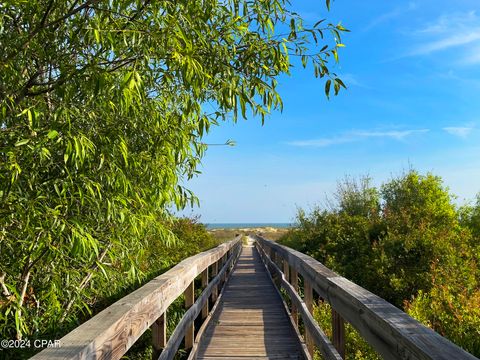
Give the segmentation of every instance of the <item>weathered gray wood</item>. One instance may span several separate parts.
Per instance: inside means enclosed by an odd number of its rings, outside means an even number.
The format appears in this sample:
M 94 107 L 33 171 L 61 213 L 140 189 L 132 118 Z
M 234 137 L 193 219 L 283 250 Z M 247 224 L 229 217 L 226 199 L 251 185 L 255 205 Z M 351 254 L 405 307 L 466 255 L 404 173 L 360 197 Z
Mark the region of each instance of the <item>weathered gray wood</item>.
M 223 268 L 226 260 L 226 254 L 221 258 L 220 263 L 220 268 Z M 223 288 L 226 278 L 227 273 L 224 273 L 222 279 L 220 283 L 220 288 Z
M 213 306 L 207 317 L 202 324 L 195 337 L 195 341 L 194 345 L 191 350 L 187 360 L 193 360 L 197 358 L 196 353 L 198 350 L 198 346 L 199 342 L 209 323 L 212 318 L 212 316 L 215 312 L 219 305 L 221 298 L 223 294 L 223 291 L 218 294 L 217 300 Z M 212 296 L 214 289 L 215 291 L 215 286 L 212 286 Z M 238 257 L 239 253 L 234 256 Z M 232 261 L 236 262 L 236 258 Z
M 209 269 L 207 268 L 206 270 L 202 272 L 201 278 L 202 284 L 202 288 L 206 288 L 206 287 L 208 284 L 209 276 L 208 278 L 209 273 Z M 208 315 L 209 311 L 209 303 L 208 298 L 202 310 L 202 317 L 203 321 Z
M 216 285 L 213 290 L 212 293 L 212 302 L 216 303 L 218 296 L 218 285 Z M 218 273 L 218 262 L 216 262 L 212 264 L 212 277 L 215 277 Z
M 292 302 L 298 310 L 302 318 L 306 330 L 313 341 L 317 346 L 324 358 L 328 360 L 341 360 L 342 358 L 326 335 L 314 319 L 312 314 L 306 303 L 301 298 L 298 293 L 298 287 L 294 288 L 289 282 L 287 282 L 280 270 L 267 256 L 262 257 L 271 265 L 272 270 L 280 275 L 281 279 L 281 285 L 286 291 Z M 307 350 L 312 358 L 311 351 L 307 344 Z M 259 252 L 263 253 L 263 248 L 259 246 Z
M 230 249 L 240 243 L 241 239 L 239 235 L 233 240 L 208 251 L 200 253 L 183 261 L 173 268 L 115 303 L 59 340 L 62 346 L 58 348 L 47 348 L 32 358 L 36 360 L 47 359 L 120 359 L 133 344 L 166 310 L 171 303 L 182 294 L 191 281 L 210 265 L 218 260 Z
M 195 318 L 193 318 L 187 325 L 185 331 L 184 339 L 185 345 L 185 349 L 191 349 L 193 345 L 194 341 L 194 322 Z M 192 281 L 185 291 L 184 293 L 185 301 L 185 307 L 187 310 L 192 307 L 195 301 L 194 296 L 194 282 Z
M 181 319 L 167 343 L 158 360 L 171 360 L 176 353 L 183 339 L 190 328 L 190 326 L 196 318 L 199 315 L 212 292 L 214 288 L 223 278 L 228 269 L 228 265 L 235 261 L 237 257 L 235 256 L 231 256 L 219 273 L 209 284 L 204 290 L 197 300 L 186 312 Z M 193 346 L 193 341 L 191 347 Z
M 308 311 L 311 315 L 313 312 L 313 291 L 311 283 L 307 280 L 304 279 L 304 301 Z M 313 358 L 314 350 L 314 342 L 311 334 L 307 326 L 305 328 L 305 340 L 307 347 L 308 351 Z
M 233 359 L 240 357 L 247 359 L 263 358 L 274 359 L 283 358 L 286 354 L 291 359 L 303 359 L 300 343 L 290 322 L 279 294 L 273 285 L 255 249 L 251 247 L 245 247 L 226 285 L 220 302 L 199 343 L 197 354 L 197 359 L 215 357 Z
M 166 313 L 164 313 L 153 323 L 151 327 L 152 333 L 152 345 L 153 349 L 152 356 L 152 360 L 157 360 L 160 355 L 162 350 L 166 345 L 167 340 L 166 327 Z
M 297 271 L 293 268 L 290 267 L 290 282 L 296 293 L 297 292 L 298 293 L 299 286 L 298 285 L 298 275 Z M 291 314 L 292 318 L 297 327 L 298 327 L 298 311 L 296 306 L 292 301 L 292 305 Z
M 332 308 L 331 310 L 332 322 L 332 340 L 333 344 L 338 351 L 342 358 L 345 358 L 345 326 L 343 318 Z
M 472 360 L 476 358 L 448 340 L 420 323 L 381 298 L 340 276 L 311 257 L 289 248 L 263 238 L 259 236 L 255 236 L 256 241 L 268 251 L 275 250 L 289 262 L 290 266 L 310 282 L 317 293 L 331 305 L 340 316 L 354 326 L 363 338 L 385 359 L 468 359 Z
M 289 282 L 290 280 L 290 267 L 287 260 L 286 260 L 282 258 L 283 268 L 283 273 L 286 281 Z

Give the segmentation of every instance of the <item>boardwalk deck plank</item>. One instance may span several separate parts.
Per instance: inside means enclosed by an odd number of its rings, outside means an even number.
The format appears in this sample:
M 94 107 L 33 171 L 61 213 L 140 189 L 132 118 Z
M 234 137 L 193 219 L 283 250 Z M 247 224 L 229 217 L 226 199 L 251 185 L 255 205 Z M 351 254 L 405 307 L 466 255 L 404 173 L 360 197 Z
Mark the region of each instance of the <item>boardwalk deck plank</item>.
M 197 360 L 222 360 L 226 359 L 237 360 L 262 360 L 266 359 L 283 360 L 304 359 L 300 342 L 292 326 L 279 295 L 265 270 L 256 249 L 252 247 L 243 247 L 241 255 L 226 287 L 220 303 L 218 307 L 200 340 L 197 353 Z

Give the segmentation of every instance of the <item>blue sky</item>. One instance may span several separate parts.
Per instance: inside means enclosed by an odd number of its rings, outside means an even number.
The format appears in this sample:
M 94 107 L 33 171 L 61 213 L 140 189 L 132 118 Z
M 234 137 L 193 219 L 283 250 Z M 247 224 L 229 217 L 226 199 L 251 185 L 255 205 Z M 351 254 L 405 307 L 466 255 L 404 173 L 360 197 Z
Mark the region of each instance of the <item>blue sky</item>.
M 293 69 L 292 76 L 280 78 L 279 91 L 284 101 L 284 113 L 273 113 L 262 127 L 259 119 L 251 118 L 236 124 L 226 123 L 212 130 L 205 141 L 209 143 L 221 143 L 229 139 L 237 141 L 234 147 L 211 147 L 204 158 L 200 176 L 186 184 L 200 198 L 201 208 L 184 210 L 185 215 L 199 214 L 202 222 L 290 222 L 294 219 L 298 207 L 307 208 L 323 202 L 336 189 L 336 182 L 346 176 L 369 175 L 377 186 L 411 168 L 441 176 L 459 203 L 472 200 L 480 190 L 480 77 L 480 2 L 476 0 L 420 0 L 414 1 L 336 0 L 327 14 L 323 1 L 294 1 L 293 6 L 307 21 L 313 23 L 324 17 L 335 23 L 340 22 L 352 31 L 343 38 L 346 47 L 341 50 L 340 63 L 335 69 L 349 88 L 328 101 L 324 95 L 322 81 L 314 78 L 311 70 Z

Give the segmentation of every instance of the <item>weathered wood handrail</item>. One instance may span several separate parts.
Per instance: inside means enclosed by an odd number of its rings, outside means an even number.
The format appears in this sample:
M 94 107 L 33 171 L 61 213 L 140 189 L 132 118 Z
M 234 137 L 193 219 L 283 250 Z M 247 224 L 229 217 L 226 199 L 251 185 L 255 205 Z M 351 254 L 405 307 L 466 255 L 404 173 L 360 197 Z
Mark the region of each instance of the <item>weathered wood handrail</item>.
M 343 328 L 343 319 L 351 324 L 368 343 L 385 359 L 467 359 L 471 360 L 478 359 L 429 328 L 423 325 L 408 315 L 386 301 L 363 288 L 340 276 L 311 257 L 294 250 L 258 236 L 254 236 L 257 247 L 267 266 L 272 272 L 277 281 L 286 291 L 292 302 L 292 319 L 296 322 L 300 313 L 306 329 L 306 343 L 311 338 L 326 359 L 341 359 L 344 351 Z M 311 309 L 308 303 L 311 299 L 312 290 L 331 305 L 332 309 L 333 344 L 325 335 L 311 315 Z M 298 294 L 298 274 L 303 278 L 304 290 L 304 301 Z M 283 272 L 280 267 L 276 265 L 283 261 Z M 286 276 L 289 272 L 290 282 Z
M 140 288 L 121 299 L 69 333 L 60 340 L 60 348 L 47 348 L 32 358 L 36 360 L 51 359 L 120 359 L 143 333 L 150 327 L 152 328 L 153 358 L 172 359 L 183 337 L 185 337 L 186 348 L 192 348 L 194 339 L 194 320 L 202 312 L 202 318 L 208 315 L 208 301 L 210 294 L 213 302 L 217 300 L 219 288 L 224 282 L 239 255 L 241 246 L 241 237 L 239 236 L 229 242 L 222 244 L 215 248 L 201 253 L 184 260 L 170 270 L 152 280 Z M 169 306 L 180 296 L 184 293 L 187 310 L 168 342 L 166 334 L 166 312 Z M 193 285 L 195 278 L 202 274 L 202 282 L 206 287 L 197 301 L 194 301 L 194 291 Z M 212 267 L 212 281 L 207 285 L 209 268 Z
M 304 302 L 298 293 L 298 278 L 296 278 L 296 287 L 289 283 L 287 279 L 285 269 L 283 273 L 275 262 L 270 258 L 272 255 L 268 255 L 261 246 L 257 248 L 264 263 L 273 275 L 275 283 L 279 286 L 283 287 L 287 293 L 292 303 L 292 309 L 291 313 L 294 323 L 298 328 L 298 316 L 299 312 L 305 327 L 307 348 L 311 356 L 313 355 L 313 343 L 315 343 L 321 352 L 324 358 L 328 360 L 341 360 L 342 358 L 336 349 L 323 331 L 313 318 L 310 306 L 312 303 L 307 291 L 304 290 L 305 301 Z
M 178 324 L 159 357 L 158 360 L 167 360 L 172 359 L 175 354 L 176 353 L 183 338 L 187 339 L 186 333 L 190 337 L 186 346 L 189 349 L 193 347 L 194 339 L 193 328 L 191 328 L 195 319 L 203 310 L 208 301 L 208 299 L 212 293 L 214 288 L 217 288 L 218 284 L 222 281 L 223 276 L 225 275 L 236 258 L 235 255 L 230 256 L 226 263 L 218 274 L 208 285 L 197 300 L 191 306 L 184 315 Z

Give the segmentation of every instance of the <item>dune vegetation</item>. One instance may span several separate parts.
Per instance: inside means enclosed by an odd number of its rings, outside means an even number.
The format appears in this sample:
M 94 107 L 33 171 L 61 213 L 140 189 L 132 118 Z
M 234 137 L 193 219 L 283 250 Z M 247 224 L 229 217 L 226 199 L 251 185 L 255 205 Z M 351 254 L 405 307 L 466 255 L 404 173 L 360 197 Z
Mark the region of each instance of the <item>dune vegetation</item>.
M 373 186 L 369 177 L 358 179 L 347 178 L 339 183 L 337 191 L 328 203 L 308 211 L 300 210 L 297 216 L 297 227 L 284 236 L 280 241 L 284 244 L 312 256 L 333 270 L 390 302 L 476 356 L 480 355 L 480 197 L 474 204 L 459 206 L 455 204 L 453 195 L 444 186 L 440 177 L 429 174 L 423 175 L 413 170 L 392 179 L 379 187 Z M 349 335 L 350 351 L 346 351 L 351 358 L 368 359 L 375 355 L 362 343 L 357 334 Z M 316 312 L 320 323 L 326 323 L 327 312 L 323 311 L 321 301 Z

